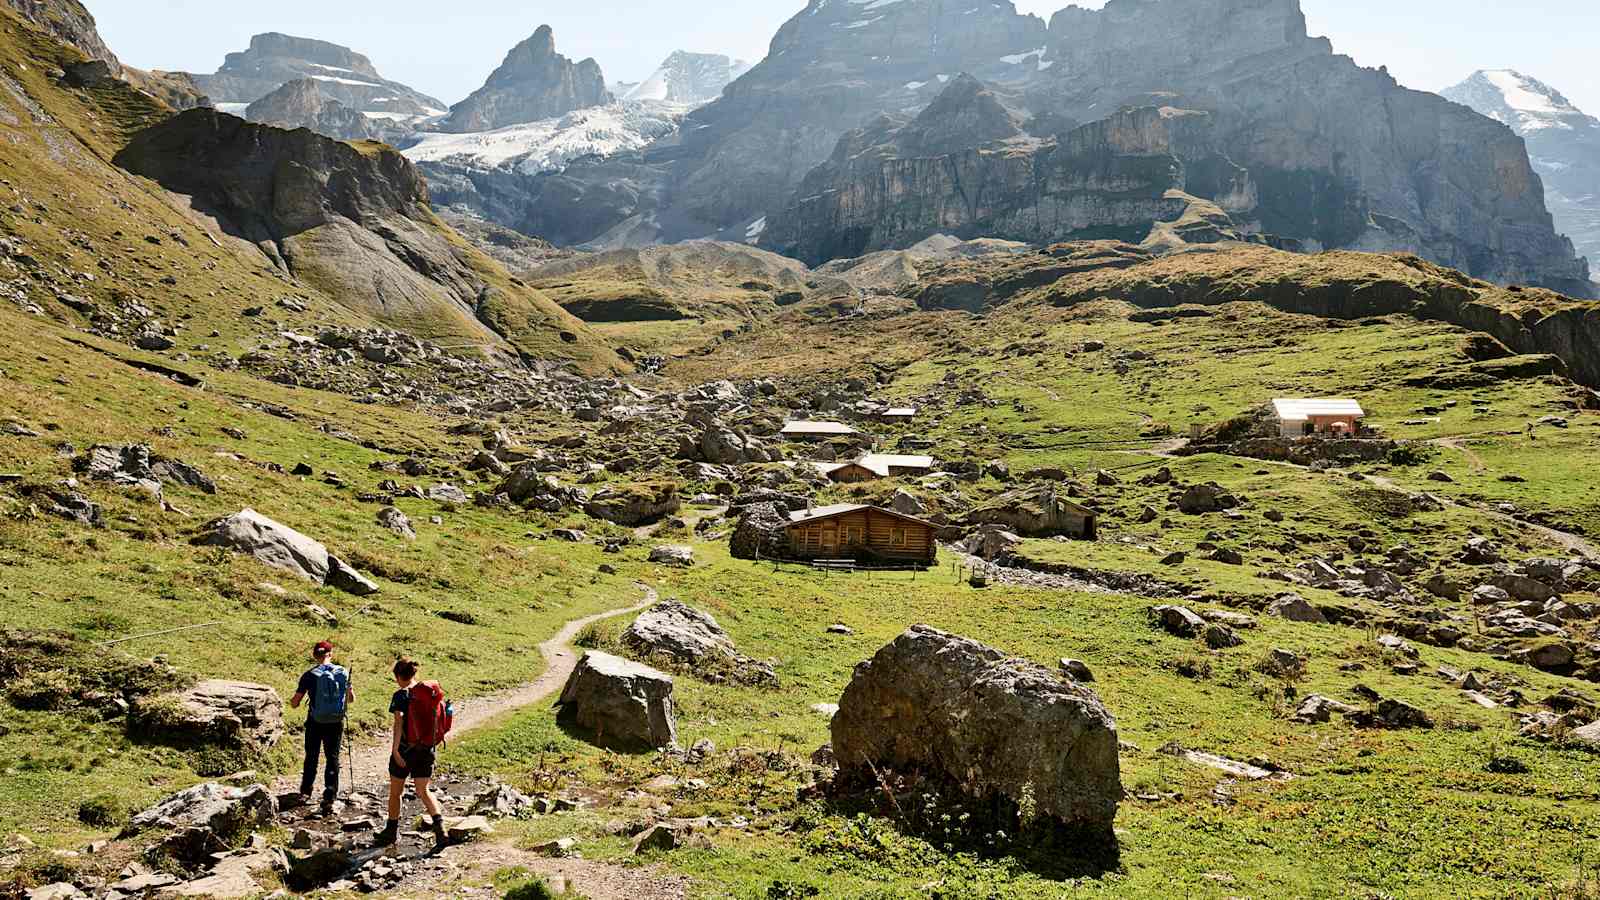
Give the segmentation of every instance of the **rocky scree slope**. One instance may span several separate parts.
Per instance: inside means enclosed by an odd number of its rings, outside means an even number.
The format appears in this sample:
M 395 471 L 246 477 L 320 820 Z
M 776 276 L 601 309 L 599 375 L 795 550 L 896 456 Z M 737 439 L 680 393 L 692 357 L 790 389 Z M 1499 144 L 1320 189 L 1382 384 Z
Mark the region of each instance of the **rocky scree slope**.
M 613 101 L 598 63 L 592 58 L 576 63 L 556 52 L 553 30 L 545 24 L 535 34 L 512 49 L 498 69 L 490 75 L 483 87 L 450 109 L 450 115 L 440 124 L 441 130 L 454 133 L 480 132 L 557 117 L 573 110 L 605 105 Z
M 116 155 L 115 164 L 188 198 L 194 210 L 213 222 L 224 236 L 254 245 L 282 271 L 321 290 L 356 314 L 434 340 L 453 341 L 492 350 L 513 349 L 523 357 L 570 358 L 586 366 L 612 367 L 617 362 L 603 342 L 548 300 L 512 282 L 506 272 L 443 225 L 429 210 L 427 187 L 413 166 L 397 152 L 378 144 L 347 145 L 304 130 L 288 131 L 248 122 L 210 109 L 191 110 L 139 133 Z
M 976 126 L 928 162 L 872 129 L 844 137 L 828 164 L 805 179 L 788 202 L 767 242 L 796 246 L 809 256 L 906 244 L 942 228 L 997 228 L 1001 237 L 1042 232 L 1055 239 L 1107 236 L 1134 226 L 1139 240 L 1183 213 L 1153 202 L 1142 229 L 1124 219 L 1125 207 L 1099 205 L 1118 188 L 1115 167 L 1150 166 L 1127 185 L 1148 201 L 1158 201 L 1166 189 L 1180 189 L 1229 213 L 1241 234 L 1266 233 L 1305 249 L 1341 248 L 1411 252 L 1488 280 L 1544 286 L 1579 297 L 1593 294 L 1585 264 L 1553 227 L 1540 181 L 1519 138 L 1501 124 L 1430 94 L 1404 89 L 1384 71 L 1364 69 L 1334 52 L 1328 40 L 1309 37 L 1298 0 L 1207 0 L 1195 3 L 1122 1 L 1093 12 L 1070 7 L 1053 17 L 1038 66 L 1023 84 L 1011 83 L 1006 96 L 1038 145 L 1030 152 L 993 146 L 1002 136 Z M 1073 128 L 1130 105 L 1193 111 L 1208 123 L 1200 140 L 1109 142 L 1088 160 L 1070 158 L 1087 137 Z M 1060 215 L 1063 190 L 1076 195 L 1084 171 L 1089 190 L 1074 215 Z M 1116 112 L 1107 130 L 1123 130 L 1126 112 Z M 1172 178 L 1163 178 L 1161 156 L 1171 157 Z M 1105 172 L 1109 155 L 1128 157 Z
M 1591 276 L 1600 277 L 1600 181 L 1600 120 L 1577 108 L 1552 86 L 1513 70 L 1481 71 L 1441 94 L 1504 123 L 1525 140 L 1534 167 L 1545 182 L 1547 202 L 1558 229 L 1572 240 L 1578 252 L 1590 260 Z

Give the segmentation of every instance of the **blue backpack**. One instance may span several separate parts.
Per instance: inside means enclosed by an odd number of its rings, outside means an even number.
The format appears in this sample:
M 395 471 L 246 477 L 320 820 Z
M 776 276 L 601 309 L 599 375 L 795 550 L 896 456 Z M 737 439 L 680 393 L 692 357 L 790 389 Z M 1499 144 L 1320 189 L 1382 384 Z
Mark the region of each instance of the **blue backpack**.
M 321 724 L 331 724 L 343 721 L 346 715 L 350 680 L 348 671 L 336 665 L 324 664 L 313 669 L 315 684 L 311 705 L 311 719 Z

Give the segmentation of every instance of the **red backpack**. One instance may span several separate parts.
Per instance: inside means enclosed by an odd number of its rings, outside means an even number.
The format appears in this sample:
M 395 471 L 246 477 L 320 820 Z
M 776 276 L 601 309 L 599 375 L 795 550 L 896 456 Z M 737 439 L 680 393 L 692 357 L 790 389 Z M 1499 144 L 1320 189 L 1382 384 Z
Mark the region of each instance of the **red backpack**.
M 409 702 L 406 709 L 404 734 L 407 746 L 436 747 L 444 742 L 453 725 L 453 705 L 446 700 L 441 687 L 437 682 L 420 682 L 409 689 Z

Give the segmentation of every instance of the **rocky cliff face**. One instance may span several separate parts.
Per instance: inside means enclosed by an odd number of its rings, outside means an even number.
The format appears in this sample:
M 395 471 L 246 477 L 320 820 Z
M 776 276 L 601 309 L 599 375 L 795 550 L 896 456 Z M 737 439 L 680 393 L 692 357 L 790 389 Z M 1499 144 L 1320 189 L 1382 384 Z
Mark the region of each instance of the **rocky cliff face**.
M 1009 86 L 1011 106 L 1034 113 L 1027 126 L 1037 139 L 1062 136 L 1075 123 L 1101 121 L 1106 111 L 1144 104 L 1203 113 L 1205 137 L 1172 153 L 1183 173 L 1166 180 L 1145 169 L 1135 191 L 1151 201 L 1167 189 L 1181 189 L 1229 213 L 1242 213 L 1241 233 L 1265 232 L 1299 247 L 1408 251 L 1493 281 L 1537 284 L 1582 297 L 1592 294 L 1586 267 L 1552 225 L 1541 184 L 1518 137 L 1502 125 L 1435 96 L 1401 88 L 1385 71 L 1362 69 L 1309 35 L 1297 0 L 1113 0 L 1100 11 L 1069 8 L 1054 16 L 1038 62 L 1028 77 Z M 1105 153 L 1150 161 L 1149 145 L 1119 149 L 1115 140 L 1087 155 L 1056 146 L 1000 150 L 991 131 L 952 127 L 934 160 L 912 147 L 841 148 L 852 164 L 833 161 L 805 179 L 767 240 L 811 257 L 853 248 L 903 246 L 941 228 L 1034 240 L 1099 234 L 1160 242 L 1175 238 L 1159 214 L 1171 209 L 1152 202 L 1141 228 L 1126 203 L 1104 208 L 1082 196 L 1062 207 L 1062 187 L 1109 196 Z M 1081 146 L 1142 125 L 1119 112 L 1106 129 L 1071 132 Z
M 886 112 L 915 112 L 931 100 L 940 83 L 938 76 L 978 71 L 1006 56 L 1036 51 L 1045 41 L 1044 22 L 1017 14 L 1009 0 L 970 6 L 925 0 L 862 4 L 845 0 L 811 0 L 807 8 L 780 28 L 765 60 L 728 87 L 720 99 L 693 113 L 685 123 L 683 154 L 674 174 L 674 190 L 689 217 L 710 227 L 729 225 L 777 210 L 810 169 L 828 159 L 841 135 Z
M 502 64 L 489 78 L 483 87 L 452 108 L 449 116 L 441 125 L 442 130 L 455 133 L 478 132 L 558 117 L 570 111 L 610 103 L 612 98 L 599 65 L 593 58 L 576 63 L 557 53 L 552 29 L 547 25 L 539 28 L 534 35 L 511 50 Z
M 1114 238 L 1138 242 L 1150 235 L 1154 223 L 1176 223 L 1197 200 L 1193 194 L 1216 197 L 1241 213 L 1253 212 L 1254 192 L 1248 174 L 1215 152 L 1211 144 L 1211 117 L 1206 113 L 1153 107 L 1130 109 L 1048 140 L 1027 136 L 988 90 L 964 74 L 917 118 L 901 126 L 887 118 L 843 137 L 829 162 L 810 173 L 795 194 L 800 200 L 769 220 L 762 244 L 813 263 L 911 245 L 939 232 L 964 237 L 991 237 L 1045 244 L 1071 239 Z M 1218 209 L 1224 228 L 1233 227 L 1226 214 Z
M 324 135 L 342 140 L 371 140 L 378 136 L 368 117 L 323 96 L 318 81 L 302 79 L 287 83 L 272 93 L 250 105 L 245 111 L 245 119 L 286 129 L 307 128 Z
M 366 56 L 336 44 L 275 33 L 255 35 L 246 51 L 228 54 L 222 67 L 215 74 L 190 76 L 215 103 L 250 104 L 267 96 L 289 82 L 307 79 L 316 81 L 323 95 L 349 109 L 380 116 L 411 117 L 441 114 L 445 104 L 404 85 L 384 79 Z
M 215 221 L 224 234 L 255 245 L 285 272 L 317 288 L 363 316 L 400 325 L 414 333 L 446 334 L 494 348 L 504 339 L 527 356 L 545 335 L 580 352 L 604 345 L 555 303 L 515 285 L 503 271 L 452 234 L 430 212 L 427 186 L 415 168 L 398 152 L 376 144 L 351 145 L 304 130 L 289 131 L 253 123 L 210 109 L 196 109 L 139 133 L 115 158 L 115 164 L 188 198 L 197 212 Z
M 1590 260 L 1591 276 L 1600 277 L 1600 120 L 1577 108 L 1557 90 L 1536 79 L 1512 70 L 1481 71 L 1441 94 L 1505 124 L 1525 140 L 1534 167 L 1544 181 L 1547 201 L 1557 229 L 1572 240 L 1578 253 Z
M 107 63 L 113 76 L 120 78 L 124 70 L 117 57 L 104 42 L 98 33 L 94 18 L 79 0 L 4 0 L 5 4 L 18 13 L 24 20 L 45 31 L 64 43 L 76 48 L 90 58 Z

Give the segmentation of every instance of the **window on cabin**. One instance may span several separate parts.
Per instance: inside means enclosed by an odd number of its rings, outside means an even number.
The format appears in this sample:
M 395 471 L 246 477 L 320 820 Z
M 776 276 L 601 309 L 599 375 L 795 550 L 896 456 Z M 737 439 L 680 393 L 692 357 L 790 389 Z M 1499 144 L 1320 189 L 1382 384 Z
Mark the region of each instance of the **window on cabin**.
M 908 544 L 908 533 L 907 529 L 903 527 L 891 529 L 890 536 L 890 546 L 897 548 L 905 548 Z
M 843 531 L 844 545 L 851 547 L 860 545 L 864 543 L 864 528 L 861 526 L 846 526 Z

